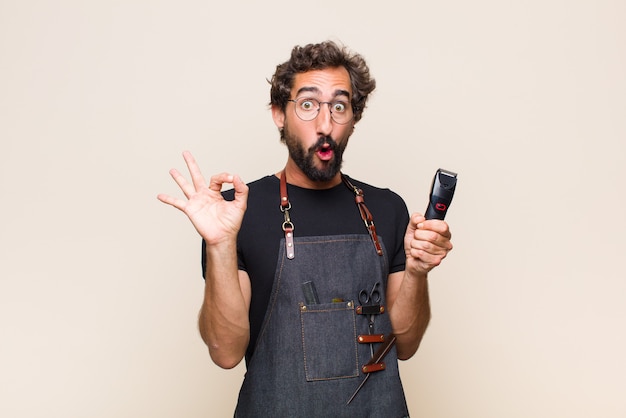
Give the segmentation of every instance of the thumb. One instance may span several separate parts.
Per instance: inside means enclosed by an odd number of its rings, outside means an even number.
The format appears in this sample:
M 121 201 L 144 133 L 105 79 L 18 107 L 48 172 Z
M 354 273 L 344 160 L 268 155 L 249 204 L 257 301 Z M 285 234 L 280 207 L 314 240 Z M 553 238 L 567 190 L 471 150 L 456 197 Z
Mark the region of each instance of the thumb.
M 422 227 L 421 226 L 421 225 L 426 219 L 422 214 L 418 213 L 413 213 L 410 219 L 409 226 L 408 226 L 412 231 L 413 232 Z
M 235 193 L 235 201 L 246 203 L 248 198 L 249 188 L 237 174 L 233 178 L 233 185 Z

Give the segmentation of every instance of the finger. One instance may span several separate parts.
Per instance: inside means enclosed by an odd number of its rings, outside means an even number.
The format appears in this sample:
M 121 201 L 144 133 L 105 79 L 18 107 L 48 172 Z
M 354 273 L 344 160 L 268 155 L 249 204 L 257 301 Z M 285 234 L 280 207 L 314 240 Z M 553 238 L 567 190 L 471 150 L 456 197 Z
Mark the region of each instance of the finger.
M 164 203 L 174 207 L 184 212 L 184 208 L 186 204 L 186 201 L 179 199 L 173 197 L 166 194 L 157 194 L 157 199 Z
M 174 180 L 185 195 L 188 199 L 195 191 L 194 186 L 187 182 L 187 181 L 177 169 L 171 169 L 169 173 Z
M 409 245 L 411 249 L 416 249 L 428 252 L 434 254 L 440 254 L 446 252 L 450 250 L 447 239 L 439 240 L 431 234 L 434 234 L 429 231 L 428 235 L 424 234 L 421 234 L 412 239 Z
M 222 173 L 211 176 L 208 188 L 216 192 L 220 192 L 224 183 L 234 183 L 234 176 L 228 173 Z
M 426 257 L 439 257 L 442 259 L 446 257 L 450 250 L 450 249 L 431 244 L 423 241 L 417 241 L 412 244 L 410 250 L 412 254 L 414 253 L 416 257 L 423 259 Z
M 425 221 L 426 220 L 424 216 L 418 213 L 414 213 L 411 217 L 410 221 L 410 225 L 415 229 L 417 229 L 419 224 Z
M 448 224 L 442 220 L 433 219 L 431 220 L 425 220 L 417 224 L 417 229 L 422 230 L 427 230 L 435 232 L 440 235 L 449 239 L 451 238 L 451 233 Z
M 415 230 L 414 237 L 413 235 L 414 240 L 427 242 L 440 247 L 448 249 L 451 249 L 451 242 L 449 237 L 442 235 L 437 232 L 429 230 L 421 229 Z
M 206 187 L 206 182 L 195 159 L 192 154 L 188 151 L 183 151 L 183 157 L 190 173 L 193 184 L 196 192 Z
M 452 250 L 451 234 L 446 223 L 439 220 L 429 221 L 420 222 L 413 234 L 413 240 L 411 245 L 417 245 L 417 242 L 425 243 L 423 245 L 427 243 L 433 247 L 437 247 L 446 252 Z
M 239 176 L 235 175 L 233 178 L 233 184 L 235 192 L 235 201 L 246 203 L 249 190 L 248 186 L 245 184 Z
M 421 239 L 413 239 L 410 244 L 410 248 L 426 252 L 430 254 L 437 255 L 447 254 L 449 252 L 453 249 L 452 243 L 447 240 L 440 240 L 442 241 L 435 240 L 433 241 Z
M 419 240 L 413 240 L 410 245 L 409 251 L 412 257 L 417 258 L 423 261 L 430 263 L 436 262 L 438 264 L 444 259 L 451 250 L 451 246 L 442 246 L 427 241 Z

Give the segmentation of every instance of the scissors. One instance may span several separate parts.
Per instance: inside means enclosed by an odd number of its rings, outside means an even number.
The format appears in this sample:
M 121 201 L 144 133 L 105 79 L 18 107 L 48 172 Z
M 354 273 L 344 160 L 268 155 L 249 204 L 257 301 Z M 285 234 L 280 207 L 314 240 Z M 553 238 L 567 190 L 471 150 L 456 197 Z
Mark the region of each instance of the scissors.
M 378 289 L 380 283 L 379 281 L 373 284 L 372 289 L 368 293 L 366 289 L 362 289 L 359 293 L 359 302 L 364 305 L 372 305 L 380 303 L 381 297 L 380 291 Z
M 374 284 L 369 292 L 365 289 L 362 289 L 359 293 L 358 298 L 360 303 L 365 306 L 375 306 L 380 304 L 381 298 L 381 294 L 377 287 L 381 286 L 379 281 Z M 369 335 L 373 335 L 374 329 L 374 321 L 375 315 L 371 313 L 368 317 L 368 331 Z M 370 344 L 370 350 L 372 357 L 374 352 L 373 348 L 373 344 Z

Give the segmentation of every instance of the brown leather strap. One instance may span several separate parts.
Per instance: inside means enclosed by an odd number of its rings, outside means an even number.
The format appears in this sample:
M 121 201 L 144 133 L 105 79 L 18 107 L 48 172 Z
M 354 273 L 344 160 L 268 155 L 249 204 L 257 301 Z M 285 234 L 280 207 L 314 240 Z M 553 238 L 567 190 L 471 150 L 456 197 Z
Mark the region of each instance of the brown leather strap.
M 287 189 L 287 185 L 286 176 L 284 170 L 280 172 L 280 188 L 281 204 L 281 208 L 285 209 L 289 207 L 290 209 L 290 203 L 288 199 Z
M 384 362 L 379 362 L 381 363 L 375 363 L 363 365 L 362 368 L 363 373 L 370 373 L 379 371 L 384 370 L 386 366 Z
M 355 193 L 355 201 L 359 209 L 360 214 L 369 233 L 371 237 L 376 251 L 379 256 L 383 255 L 382 247 L 378 239 L 372 215 L 366 206 L 364 200 L 364 194 L 362 189 L 358 188 L 352 184 L 346 176 L 342 172 L 341 177 L 345 185 Z
M 291 205 L 288 198 L 287 187 L 287 181 L 284 169 L 280 174 L 280 209 L 284 214 L 284 220 L 282 227 L 285 233 L 285 241 L 287 258 L 292 259 L 295 257 L 293 236 L 293 231 L 295 227 L 289 216 L 289 212 Z M 379 256 L 383 255 L 382 247 L 378 238 L 372 215 L 364 203 L 364 195 L 363 191 L 352 184 L 346 176 L 341 173 L 341 179 L 346 186 L 355 193 L 355 201 L 359 210 L 362 219 L 372 239 L 376 252 Z
M 357 342 L 361 344 L 368 344 L 381 343 L 385 341 L 385 335 L 383 334 L 360 334 L 357 338 Z
M 285 234 L 285 245 L 286 255 L 288 259 L 292 259 L 295 257 L 295 253 L 293 235 L 294 237 L 293 230 L 296 228 L 290 218 L 289 211 L 291 208 L 287 193 L 287 189 L 286 176 L 283 169 L 280 176 L 280 188 L 281 202 L 280 209 L 284 215 L 284 221 L 282 225 L 282 228 Z
M 381 363 L 385 356 L 390 352 L 396 341 L 396 337 L 392 332 L 385 337 L 385 342 L 377 350 L 372 357 L 363 367 L 366 367 L 375 364 Z

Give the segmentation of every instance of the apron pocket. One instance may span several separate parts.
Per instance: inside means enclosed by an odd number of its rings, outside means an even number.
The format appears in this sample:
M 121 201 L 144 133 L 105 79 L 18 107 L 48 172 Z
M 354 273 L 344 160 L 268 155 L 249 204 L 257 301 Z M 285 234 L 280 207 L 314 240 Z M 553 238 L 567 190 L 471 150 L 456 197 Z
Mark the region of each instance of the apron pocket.
M 354 308 L 354 302 L 350 302 L 315 304 L 311 305 L 301 305 L 300 313 L 302 329 L 302 337 L 305 373 L 307 381 L 328 380 L 332 379 L 353 378 L 359 375 L 358 369 L 357 338 Z

